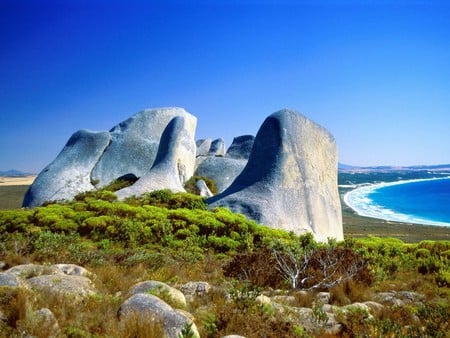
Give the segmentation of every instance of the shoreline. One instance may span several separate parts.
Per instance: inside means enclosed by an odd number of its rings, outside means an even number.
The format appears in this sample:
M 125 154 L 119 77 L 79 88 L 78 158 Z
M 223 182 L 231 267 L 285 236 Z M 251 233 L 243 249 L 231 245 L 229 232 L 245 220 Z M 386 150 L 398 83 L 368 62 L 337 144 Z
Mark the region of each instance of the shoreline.
M 16 186 L 31 185 L 34 181 L 37 175 L 30 175 L 28 176 L 0 176 L 0 186 Z
M 441 180 L 450 179 L 450 175 L 446 177 L 428 178 L 417 179 L 401 180 L 393 182 L 384 182 L 373 184 L 359 186 L 345 193 L 342 199 L 346 206 L 359 216 L 378 219 L 383 221 L 418 225 L 450 228 L 450 223 L 446 222 L 435 221 L 411 215 L 396 212 L 392 210 L 371 203 L 371 202 L 367 197 L 367 195 L 376 190 L 385 187 L 397 185 L 413 183 L 422 181 Z

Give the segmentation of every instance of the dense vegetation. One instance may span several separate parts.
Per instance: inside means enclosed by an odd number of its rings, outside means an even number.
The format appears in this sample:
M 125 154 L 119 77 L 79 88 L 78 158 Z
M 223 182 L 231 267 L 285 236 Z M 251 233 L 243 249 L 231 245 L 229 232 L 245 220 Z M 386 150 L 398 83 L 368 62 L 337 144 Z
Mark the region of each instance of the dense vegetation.
M 291 323 L 287 318 L 255 301 L 256 296 L 262 292 L 269 295 L 276 289 L 296 297 L 298 306 L 313 306 L 313 297 L 298 296 L 297 290 L 331 291 L 333 304 L 340 305 L 369 300 L 371 293 L 390 290 L 409 290 L 424 294 L 424 302 L 403 307 L 392 307 L 368 319 L 358 312 L 348 314 L 340 319 L 346 329 L 343 336 L 421 336 L 446 337 L 449 322 L 450 241 L 424 241 L 414 244 L 407 244 L 397 239 L 372 237 L 360 238 L 348 238 L 342 242 L 315 243 L 311 235 L 297 236 L 291 233 L 262 226 L 224 208 L 207 209 L 203 199 L 195 195 L 164 190 L 121 201 L 108 188 L 78 195 L 73 201 L 62 203 L 49 203 L 44 206 L 32 209 L 0 211 L 0 259 L 7 267 L 30 262 L 47 263 L 74 263 L 86 267 L 97 276 L 96 285 L 100 293 L 79 309 L 55 299 L 51 307 L 68 337 L 95 336 L 129 336 L 138 335 L 139 328 L 126 330 L 115 323 L 115 312 L 131 284 L 147 279 L 154 279 L 177 285 L 191 281 L 204 280 L 229 292 L 230 304 L 221 292 L 211 293 L 209 298 L 187 310 L 194 314 L 202 337 L 219 337 L 231 332 L 237 332 L 248 337 L 263 336 L 271 337 L 324 336 L 324 331 L 309 332 Z M 13 335 L 24 327 L 32 331 L 33 322 L 27 321 L 26 308 L 39 306 L 39 300 L 19 302 L 20 297 L 10 297 L 8 290 L 0 288 L 0 304 L 9 305 L 16 312 L 9 321 L 1 322 L 0 331 Z M 292 262 L 308 262 L 297 277 L 296 291 L 280 267 L 280 261 L 288 265 Z M 335 263 L 331 282 L 342 277 L 339 283 L 323 284 L 329 273 L 324 267 Z M 318 321 L 323 315 L 318 308 L 314 310 Z M 349 272 L 348 266 L 356 266 L 357 270 Z M 336 259 L 331 263 L 326 259 Z

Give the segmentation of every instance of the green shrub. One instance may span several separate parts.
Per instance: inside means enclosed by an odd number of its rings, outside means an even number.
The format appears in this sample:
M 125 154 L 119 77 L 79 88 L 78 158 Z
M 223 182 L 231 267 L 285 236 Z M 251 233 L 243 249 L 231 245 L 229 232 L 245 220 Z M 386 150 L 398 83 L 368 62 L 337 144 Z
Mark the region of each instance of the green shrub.
M 447 268 L 441 268 L 437 273 L 435 278 L 436 282 L 437 285 L 441 287 L 450 287 L 450 271 L 447 266 Z
M 203 180 L 213 195 L 217 195 L 218 191 L 216 184 L 214 180 L 206 177 L 204 176 L 193 176 L 185 183 L 184 187 L 187 192 L 194 194 L 199 195 L 199 192 L 196 186 L 196 182 L 199 180 Z

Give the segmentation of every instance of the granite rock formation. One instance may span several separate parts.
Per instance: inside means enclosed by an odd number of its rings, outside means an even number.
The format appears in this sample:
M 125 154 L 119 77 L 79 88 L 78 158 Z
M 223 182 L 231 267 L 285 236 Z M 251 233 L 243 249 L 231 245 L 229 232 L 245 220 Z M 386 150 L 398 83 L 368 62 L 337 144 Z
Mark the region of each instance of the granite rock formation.
M 74 133 L 56 159 L 43 170 L 38 176 L 27 192 L 23 202 L 23 207 L 33 207 L 42 205 L 46 201 L 57 200 L 71 200 L 79 193 L 95 189 L 122 177 L 133 177 L 138 178 L 147 173 L 154 163 L 163 133 L 174 118 L 179 117 L 184 118 L 184 125 L 186 129 L 183 133 L 194 139 L 194 135 L 197 121 L 196 117 L 188 113 L 183 108 L 159 108 L 142 111 L 112 128 L 110 132 L 95 132 L 84 130 Z M 194 159 L 188 158 L 185 163 L 186 179 L 192 175 Z M 195 145 L 188 144 L 189 147 L 193 147 L 195 153 Z M 183 188 L 177 185 L 179 191 Z
M 40 173 L 27 192 L 23 204 L 26 208 L 38 206 L 49 200 L 71 200 L 79 193 L 97 188 L 123 177 L 132 177 L 138 179 L 133 185 L 116 192 L 120 199 L 160 189 L 169 189 L 173 191 L 185 191 L 183 185 L 193 175 L 204 176 L 215 180 L 219 194 L 208 199 L 209 206 L 225 206 L 236 212 L 242 213 L 262 224 L 299 233 L 312 232 L 318 240 L 324 241 L 329 237 L 343 239 L 340 203 L 337 186 L 337 152 L 334 138 L 324 129 L 295 111 L 283 110 L 273 114 L 265 120 L 256 137 L 247 135 L 236 137 L 227 152 L 223 138 L 194 141 L 197 119 L 182 108 L 159 108 L 140 112 L 106 132 L 78 131 L 70 139 L 57 158 Z M 205 196 L 211 194 L 203 188 Z
M 94 132 L 86 130 L 80 130 L 73 134 L 63 149 L 54 161 L 45 168 L 37 177 L 28 190 L 24 198 L 23 206 L 28 207 L 33 207 L 42 205 L 45 201 L 71 199 L 80 192 L 86 191 L 94 189 L 91 179 L 91 172 L 103 153 L 110 143 L 111 137 L 108 132 Z
M 134 195 L 139 196 L 145 192 L 164 189 L 169 189 L 175 192 L 184 192 L 183 184 L 193 175 L 195 164 L 195 157 L 196 147 L 194 139 L 195 125 L 182 116 L 178 116 L 173 118 L 163 132 L 155 162 L 149 171 L 131 186 L 118 191 L 117 196 L 121 199 Z
M 254 143 L 255 137 L 252 135 L 243 135 L 234 138 L 232 143 L 228 149 L 225 156 L 229 158 L 242 159 L 248 160 Z
M 328 131 L 296 112 L 289 110 L 282 110 L 269 116 L 261 126 L 255 139 L 248 163 L 241 173 L 225 191 L 207 200 L 210 207 L 225 206 L 235 212 L 243 213 L 256 221 L 274 228 L 280 228 L 300 234 L 312 232 L 317 240 L 325 241 L 330 237 L 343 240 L 341 209 L 337 185 L 337 151 L 335 141 Z
M 107 148 L 92 172 L 92 176 L 93 180 L 98 181 L 100 186 L 105 185 L 118 178 L 130 174 L 132 174 L 139 178 L 145 174 L 152 165 L 155 160 L 158 150 L 162 134 L 169 123 L 175 116 L 181 116 L 185 118 L 189 128 L 195 130 L 196 126 L 196 118 L 181 108 L 158 108 L 145 110 L 135 115 L 113 127 L 110 132 L 111 138 L 111 143 Z
M 221 192 L 225 190 L 242 171 L 247 163 L 252 146 L 253 146 L 254 136 L 248 135 L 235 137 L 231 145 L 225 154 L 225 156 L 222 155 L 218 156 L 216 151 L 208 151 L 207 155 L 197 156 L 197 168 L 195 172 L 195 175 L 207 177 L 215 181 L 218 191 Z M 214 142 L 216 144 L 215 149 L 221 144 L 221 139 L 219 139 Z M 205 143 L 204 141 L 201 143 L 202 147 Z

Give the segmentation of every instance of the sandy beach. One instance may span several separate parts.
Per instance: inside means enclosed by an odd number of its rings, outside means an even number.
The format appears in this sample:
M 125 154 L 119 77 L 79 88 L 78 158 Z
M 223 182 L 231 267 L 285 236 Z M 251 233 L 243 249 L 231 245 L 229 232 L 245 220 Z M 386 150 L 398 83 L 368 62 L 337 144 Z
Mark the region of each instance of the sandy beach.
M 0 176 L 0 186 L 12 186 L 27 185 L 31 185 L 36 177 L 36 175 L 29 175 L 31 176 L 11 177 Z

